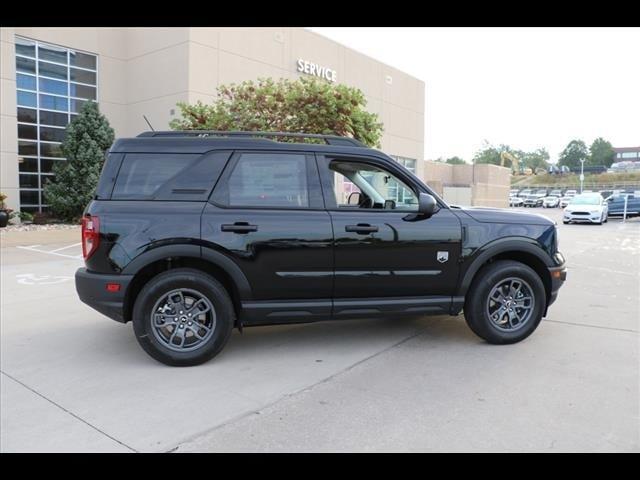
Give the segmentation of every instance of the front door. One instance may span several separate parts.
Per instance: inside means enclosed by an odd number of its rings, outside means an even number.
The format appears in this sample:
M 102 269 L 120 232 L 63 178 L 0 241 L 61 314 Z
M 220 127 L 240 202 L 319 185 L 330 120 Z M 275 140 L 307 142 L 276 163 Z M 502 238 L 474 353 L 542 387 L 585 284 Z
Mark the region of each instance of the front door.
M 344 158 L 319 156 L 318 160 L 326 203 L 331 217 L 334 233 L 334 258 L 335 270 L 334 291 L 335 305 L 342 305 L 339 299 L 379 299 L 383 297 L 399 298 L 400 303 L 407 297 L 444 297 L 453 295 L 456 287 L 461 240 L 461 228 L 459 220 L 448 208 L 443 207 L 429 219 L 417 215 L 419 186 L 413 183 L 410 175 L 400 166 L 392 168 L 376 158 Z

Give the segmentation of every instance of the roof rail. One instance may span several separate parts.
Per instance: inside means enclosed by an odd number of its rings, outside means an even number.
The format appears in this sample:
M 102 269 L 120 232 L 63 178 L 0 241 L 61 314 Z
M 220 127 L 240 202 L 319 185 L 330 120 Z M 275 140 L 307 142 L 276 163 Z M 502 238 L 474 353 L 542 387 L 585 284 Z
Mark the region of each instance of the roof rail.
M 149 131 L 139 134 L 138 137 L 207 137 L 211 136 L 230 137 L 273 137 L 296 138 L 308 138 L 321 139 L 330 145 L 343 145 L 361 147 L 367 147 L 363 143 L 353 138 L 343 136 L 331 135 L 284 132 L 248 131 L 219 131 L 197 130 L 176 130 L 174 131 Z

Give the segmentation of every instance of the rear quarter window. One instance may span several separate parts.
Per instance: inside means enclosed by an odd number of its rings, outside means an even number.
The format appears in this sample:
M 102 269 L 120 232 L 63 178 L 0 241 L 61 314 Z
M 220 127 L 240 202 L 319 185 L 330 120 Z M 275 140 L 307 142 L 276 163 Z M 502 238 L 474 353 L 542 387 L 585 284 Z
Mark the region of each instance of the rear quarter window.
M 151 199 L 161 187 L 191 165 L 198 159 L 200 155 L 188 154 L 127 154 L 123 159 L 111 199 Z

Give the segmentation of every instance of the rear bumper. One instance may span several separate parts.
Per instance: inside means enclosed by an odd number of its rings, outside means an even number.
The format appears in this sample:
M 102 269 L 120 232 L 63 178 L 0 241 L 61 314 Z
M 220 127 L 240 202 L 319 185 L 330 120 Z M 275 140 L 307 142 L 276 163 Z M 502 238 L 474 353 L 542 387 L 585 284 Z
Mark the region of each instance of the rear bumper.
M 76 271 L 75 278 L 76 290 L 81 301 L 106 316 L 119 322 L 125 323 L 124 311 L 125 297 L 130 282 L 133 277 L 132 275 L 111 275 L 95 273 L 89 271 L 85 268 L 81 268 Z M 116 283 L 120 285 L 119 292 L 111 292 L 107 290 L 107 283 Z

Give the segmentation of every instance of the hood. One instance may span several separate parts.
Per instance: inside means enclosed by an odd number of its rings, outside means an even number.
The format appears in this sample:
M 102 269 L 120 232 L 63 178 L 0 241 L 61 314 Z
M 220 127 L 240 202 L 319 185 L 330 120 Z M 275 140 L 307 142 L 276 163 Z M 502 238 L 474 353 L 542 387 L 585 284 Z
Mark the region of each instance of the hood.
M 550 226 L 556 223 L 545 216 L 539 214 L 519 212 L 506 209 L 482 207 L 468 207 L 450 206 L 456 212 L 463 212 L 478 222 L 487 223 L 503 223 L 516 224 L 545 225 Z

